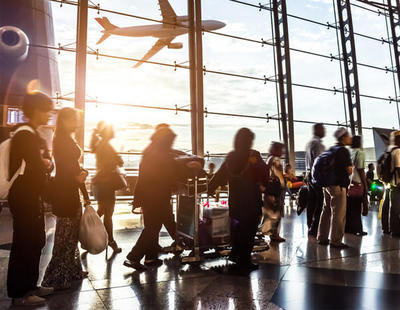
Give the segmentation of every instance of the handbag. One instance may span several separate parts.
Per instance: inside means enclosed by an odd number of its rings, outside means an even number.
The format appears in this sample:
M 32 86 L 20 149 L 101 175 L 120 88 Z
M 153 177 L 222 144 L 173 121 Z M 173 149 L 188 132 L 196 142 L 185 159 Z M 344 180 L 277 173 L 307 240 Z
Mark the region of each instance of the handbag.
M 363 197 L 364 193 L 364 188 L 362 184 L 353 181 L 350 185 L 348 189 L 348 191 L 347 196 L 351 198 L 359 198 Z
M 79 234 L 79 239 L 82 248 L 86 250 L 91 254 L 98 254 L 105 250 L 108 244 L 108 236 L 102 221 L 95 210 L 91 206 L 87 206 L 82 216 L 80 221 Z
M 128 185 L 123 172 L 118 168 L 115 170 L 110 174 L 108 182 L 109 182 L 110 186 L 111 189 L 115 191 L 120 190 L 127 188 Z
M 349 186 L 347 196 L 351 198 L 359 198 L 363 197 L 364 193 L 364 187 L 362 183 L 360 183 L 352 181 L 350 185 Z M 358 151 L 355 156 L 354 162 L 354 166 L 356 166 L 358 154 Z

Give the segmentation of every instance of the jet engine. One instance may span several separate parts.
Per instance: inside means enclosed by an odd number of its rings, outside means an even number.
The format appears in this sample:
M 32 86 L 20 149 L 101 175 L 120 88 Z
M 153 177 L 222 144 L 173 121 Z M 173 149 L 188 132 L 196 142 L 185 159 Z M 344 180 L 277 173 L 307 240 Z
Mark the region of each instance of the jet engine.
M 172 43 L 168 44 L 168 49 L 179 49 L 183 48 L 183 43 Z
M 28 54 L 29 44 L 29 40 L 26 34 L 20 29 L 16 27 L 12 26 L 4 26 L 0 28 L 0 61 L 1 61 L 7 64 L 13 64 L 15 65 L 23 62 L 27 58 Z

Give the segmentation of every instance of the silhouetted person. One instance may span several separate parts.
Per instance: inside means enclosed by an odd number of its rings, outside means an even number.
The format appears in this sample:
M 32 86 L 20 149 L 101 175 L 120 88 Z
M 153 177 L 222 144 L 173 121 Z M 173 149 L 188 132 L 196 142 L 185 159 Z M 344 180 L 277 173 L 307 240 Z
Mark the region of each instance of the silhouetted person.
M 281 162 L 281 157 L 283 156 L 285 148 L 283 143 L 278 142 L 272 142 L 269 149 L 269 156 L 266 163 L 269 169 L 269 179 L 275 181 L 276 186 L 272 186 L 271 182 L 268 185 L 264 197 L 263 220 L 263 226 L 262 230 L 264 234 L 269 235 L 272 242 L 285 242 L 286 240 L 280 236 L 280 232 L 281 220 L 284 214 L 285 186 L 286 188 L 283 169 Z
M 321 139 L 325 137 L 325 128 L 322 123 L 318 123 L 313 126 L 313 137 L 311 141 L 307 143 L 306 150 L 306 171 L 307 169 L 306 179 L 308 190 L 307 217 L 308 232 L 309 236 L 317 237 L 318 227 L 323 206 L 324 196 L 322 188 L 317 184 L 313 184 L 311 181 L 311 172 L 315 159 L 326 150 Z
M 368 164 L 368 170 L 366 174 L 366 178 L 368 187 L 368 190 L 371 190 L 371 186 L 375 178 L 375 172 L 374 174 L 375 167 L 373 163 L 369 163 L 371 164 Z
M 212 195 L 219 186 L 229 184 L 229 212 L 231 219 L 231 239 L 232 249 L 229 259 L 237 264 L 240 269 L 254 269 L 258 267 L 251 262 L 251 254 L 254 244 L 254 240 L 258 227 L 260 221 L 262 205 L 263 205 L 261 187 L 266 187 L 268 176 L 268 167 L 262 159 L 260 153 L 252 149 L 253 141 L 255 136 L 253 132 L 246 128 L 242 128 L 237 132 L 234 142 L 234 150 L 230 152 L 224 162 L 211 181 L 209 185 L 209 195 Z
M 91 203 L 84 183 L 89 173 L 81 167 L 79 163 L 82 152 L 72 136 L 75 132 L 78 126 L 78 112 L 72 108 L 64 108 L 58 112 L 57 122 L 53 142 L 53 151 L 56 167 L 56 173 L 55 178 L 51 187 L 51 201 L 53 214 L 57 216 L 56 228 L 51 261 L 47 267 L 42 285 L 53 287 L 56 290 L 69 289 L 73 281 L 80 280 L 87 276 L 87 272 L 83 272 L 78 248 L 79 230 L 79 226 L 82 213 L 82 206 L 79 191 L 83 194 L 85 207 Z
M 54 106 L 52 100 L 41 92 L 27 94 L 23 99 L 22 108 L 24 115 L 28 120 L 27 125 L 34 131 L 21 130 L 12 137 L 10 149 L 10 166 L 9 175 L 10 179 L 17 173 L 24 161 L 26 165 L 24 173 L 18 176 L 12 185 L 8 197 L 8 202 L 13 219 L 13 241 L 9 261 L 7 283 L 8 294 L 13 300 L 14 305 L 26 306 L 43 304 L 46 299 L 40 298 L 53 292 L 53 288 L 37 288 L 41 251 L 46 241 L 44 218 L 41 198 L 44 194 L 43 190 L 46 186 L 48 174 L 53 167 L 45 147 L 46 144 L 37 131 L 38 127 L 47 124 Z
M 128 255 L 124 265 L 140 270 L 145 270 L 147 266 L 158 266 L 162 264 L 162 261 L 158 259 L 159 249 L 158 241 L 160 230 L 163 224 L 169 221 L 172 213 L 171 196 L 178 181 L 183 181 L 187 178 L 186 169 L 183 169 L 178 162 L 172 148 L 176 135 L 170 128 L 164 126 L 156 131 L 151 138 L 151 143 L 143 152 L 143 156 L 139 168 L 139 177 L 134 192 L 134 200 L 133 205 L 141 207 L 143 212 L 144 228 L 136 244 Z M 200 164 L 191 162 L 186 166 L 200 169 Z M 142 257 L 145 257 L 145 266 L 141 264 Z M 171 236 L 175 236 L 175 231 L 170 231 Z
M 391 162 L 392 166 L 393 176 L 390 186 L 390 198 L 389 221 L 389 229 L 392 235 L 396 237 L 400 237 L 400 131 L 395 131 L 393 134 L 393 146 L 391 152 Z
M 104 215 L 104 223 L 108 236 L 108 245 L 112 248 L 115 253 L 119 253 L 123 250 L 118 247 L 113 235 L 113 225 L 112 218 L 115 206 L 115 193 L 116 189 L 114 183 L 119 174 L 118 168 L 123 166 L 123 161 L 119 154 L 115 150 L 109 142 L 114 138 L 115 134 L 113 126 L 102 121 L 100 121 L 93 133 L 91 143 L 91 150 L 96 156 L 96 174 L 93 179 L 95 197 L 98 203 L 98 214 L 100 217 Z
M 337 143 L 332 150 L 334 154 L 334 166 L 335 180 L 334 184 L 324 188 L 325 201 L 319 224 L 317 240 L 322 245 L 330 245 L 335 248 L 346 248 L 349 247 L 342 242 L 345 230 L 346 214 L 346 204 L 347 190 L 350 183 L 350 179 L 349 177 L 352 173 L 352 163 L 350 154 L 346 147 L 352 143 L 352 138 L 350 134 L 345 128 L 341 127 L 335 131 L 334 135 L 337 140 Z
M 361 220 L 362 208 L 368 208 L 368 187 L 365 172 L 365 154 L 362 148 L 362 136 L 354 136 L 352 140 L 352 151 L 351 156 L 354 168 L 351 178 L 351 183 L 350 187 L 354 187 L 359 192 L 360 196 L 351 195 L 351 189 L 349 192 L 347 199 L 345 232 L 361 236 L 368 234 L 363 231 L 362 218 Z

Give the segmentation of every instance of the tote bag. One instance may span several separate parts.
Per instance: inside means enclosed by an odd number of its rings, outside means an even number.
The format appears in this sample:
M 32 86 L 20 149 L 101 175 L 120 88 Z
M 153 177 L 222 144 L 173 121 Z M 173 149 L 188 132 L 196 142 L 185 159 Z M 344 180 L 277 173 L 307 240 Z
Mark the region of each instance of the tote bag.
M 86 250 L 91 254 L 95 255 L 100 253 L 104 251 L 108 244 L 108 236 L 104 226 L 100 218 L 95 210 L 91 206 L 87 206 L 84 212 L 80 222 L 79 236 L 79 240 L 82 248 Z

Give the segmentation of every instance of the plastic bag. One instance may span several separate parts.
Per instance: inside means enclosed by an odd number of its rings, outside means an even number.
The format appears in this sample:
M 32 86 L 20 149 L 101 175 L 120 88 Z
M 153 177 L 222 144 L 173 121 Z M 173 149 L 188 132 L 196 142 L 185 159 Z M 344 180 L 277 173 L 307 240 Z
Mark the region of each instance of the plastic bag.
M 98 254 L 104 251 L 108 244 L 108 236 L 104 226 L 100 218 L 95 210 L 91 206 L 87 206 L 84 212 L 80 222 L 79 236 L 79 240 L 82 248 L 86 250 L 91 254 Z

